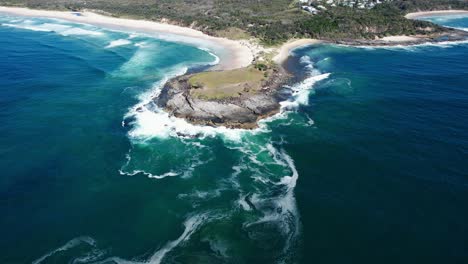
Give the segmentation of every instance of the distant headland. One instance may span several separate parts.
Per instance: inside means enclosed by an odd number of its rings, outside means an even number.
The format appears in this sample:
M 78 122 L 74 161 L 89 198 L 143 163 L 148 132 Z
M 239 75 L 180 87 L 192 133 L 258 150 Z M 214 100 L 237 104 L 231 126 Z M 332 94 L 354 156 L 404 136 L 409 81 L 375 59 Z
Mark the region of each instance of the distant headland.
M 331 43 L 349 45 L 381 46 L 396 45 L 410 45 L 431 42 L 456 41 L 468 39 L 468 32 L 439 26 L 431 23 L 412 19 L 433 15 L 468 14 L 466 10 L 448 10 L 396 14 L 395 7 L 387 3 L 377 6 L 367 3 L 361 7 L 353 8 L 334 5 L 335 11 L 330 11 L 332 6 L 320 5 L 319 10 L 309 1 L 293 1 L 292 5 L 303 20 L 296 30 L 302 30 L 302 33 L 274 39 L 265 32 L 259 36 L 252 27 L 264 28 L 269 25 L 249 24 L 246 31 L 231 27 L 216 32 L 193 23 L 188 27 L 183 22 L 166 19 L 155 21 L 127 18 L 117 18 L 106 12 L 79 8 L 66 11 L 38 10 L 18 7 L 0 7 L 0 12 L 22 16 L 57 18 L 80 23 L 84 23 L 116 29 L 143 32 L 150 34 L 177 35 L 176 41 L 184 42 L 206 48 L 218 56 L 220 62 L 204 72 L 192 73 L 174 78 L 166 83 L 162 92 L 152 101 L 173 115 L 195 124 L 250 129 L 257 127 L 257 120 L 273 115 L 279 111 L 282 98 L 280 91 L 282 87 L 290 81 L 292 76 L 283 66 L 291 51 L 298 47 L 320 43 Z M 330 24 L 328 19 L 340 16 L 347 25 L 341 25 L 339 19 Z M 383 28 L 385 22 L 388 17 L 398 18 L 388 24 L 387 29 Z M 355 21 L 362 21 L 359 27 L 347 28 Z M 365 24 L 365 31 L 360 27 Z M 315 30 L 312 35 L 308 30 Z

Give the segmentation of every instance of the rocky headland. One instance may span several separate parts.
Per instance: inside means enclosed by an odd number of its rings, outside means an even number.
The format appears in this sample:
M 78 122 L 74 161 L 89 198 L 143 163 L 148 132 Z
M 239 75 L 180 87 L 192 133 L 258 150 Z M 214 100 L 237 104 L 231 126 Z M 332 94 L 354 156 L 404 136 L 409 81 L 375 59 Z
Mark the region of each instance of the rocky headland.
M 238 93 L 217 97 L 206 97 L 197 95 L 197 91 L 204 88 L 191 84 L 190 80 L 195 74 L 184 75 L 173 79 L 166 83 L 158 97 L 154 97 L 154 101 L 158 106 L 163 108 L 172 115 L 179 118 L 183 118 L 189 122 L 194 124 L 214 126 L 224 126 L 230 128 L 235 128 L 252 129 L 257 127 L 257 123 L 260 119 L 274 115 L 279 111 L 280 106 L 279 102 L 284 100 L 279 92 L 281 87 L 289 81 L 291 76 L 281 67 L 275 67 L 275 69 L 270 70 L 267 78 L 261 80 L 257 89 L 253 88 L 251 83 L 241 81 L 236 84 Z

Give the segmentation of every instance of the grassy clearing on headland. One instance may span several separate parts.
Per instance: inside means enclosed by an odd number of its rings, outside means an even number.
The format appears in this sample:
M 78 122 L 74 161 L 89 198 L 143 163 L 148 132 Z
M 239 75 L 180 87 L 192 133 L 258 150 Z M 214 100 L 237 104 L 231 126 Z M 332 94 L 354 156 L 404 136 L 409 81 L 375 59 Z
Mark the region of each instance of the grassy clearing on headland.
M 42 9 L 67 10 L 88 10 L 103 11 L 118 17 L 126 17 L 151 20 L 158 20 L 165 19 L 184 26 L 190 26 L 212 35 L 237 39 L 252 36 L 261 40 L 263 44 L 271 45 L 281 43 L 293 38 L 310 38 L 334 40 L 353 39 L 372 39 L 392 35 L 429 34 L 443 29 L 429 22 L 408 20 L 404 18 L 404 13 L 419 10 L 456 9 L 468 9 L 468 1 L 464 0 L 395 0 L 391 2 L 378 5 L 371 9 L 363 9 L 344 7 L 328 8 L 317 15 L 313 15 L 301 10 L 298 3 L 293 0 L 158 0 L 151 1 L 142 0 L 0 0 L 0 5 L 11 5 Z
M 222 99 L 238 97 L 242 94 L 255 93 L 262 88 L 262 82 L 267 79 L 268 72 L 257 69 L 252 66 L 249 67 L 226 71 L 214 71 L 195 74 L 189 78 L 188 83 L 192 86 L 191 95 L 198 98 L 205 99 Z

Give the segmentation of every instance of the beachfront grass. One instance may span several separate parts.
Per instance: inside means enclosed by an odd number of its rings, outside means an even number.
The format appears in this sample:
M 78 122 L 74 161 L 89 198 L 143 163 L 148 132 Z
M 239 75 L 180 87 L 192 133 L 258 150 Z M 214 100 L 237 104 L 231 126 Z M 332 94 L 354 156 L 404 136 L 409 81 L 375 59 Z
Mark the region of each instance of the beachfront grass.
M 250 39 L 253 37 L 246 31 L 238 28 L 232 27 L 230 27 L 225 29 L 216 31 L 215 34 L 218 37 L 222 37 L 235 40 Z
M 226 71 L 222 71 L 204 72 L 195 74 L 189 78 L 188 83 L 192 86 L 191 95 L 201 99 L 222 99 L 238 97 L 243 94 L 250 93 L 255 93 L 261 89 L 263 80 L 266 80 L 267 72 L 259 70 L 252 66 L 249 67 Z

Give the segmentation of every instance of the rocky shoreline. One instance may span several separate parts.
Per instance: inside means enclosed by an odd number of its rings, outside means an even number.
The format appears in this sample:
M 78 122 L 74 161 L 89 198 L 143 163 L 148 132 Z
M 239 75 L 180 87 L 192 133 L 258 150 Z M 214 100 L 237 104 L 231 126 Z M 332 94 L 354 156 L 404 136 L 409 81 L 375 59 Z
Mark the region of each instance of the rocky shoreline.
M 255 93 L 242 93 L 237 97 L 222 99 L 203 99 L 192 96 L 191 91 L 193 88 L 188 81 L 193 74 L 188 74 L 174 78 L 165 84 L 160 94 L 152 100 L 153 102 L 173 116 L 184 119 L 192 124 L 212 126 L 223 126 L 229 128 L 256 129 L 258 126 L 257 122 L 262 119 L 273 115 L 279 112 L 280 108 L 280 102 L 286 100 L 280 91 L 284 85 L 291 81 L 293 77 L 286 69 L 284 62 L 277 65 L 271 75 L 262 84 L 262 89 Z M 448 28 L 443 32 L 430 35 L 408 37 L 408 40 L 400 41 L 388 41 L 383 39 L 369 40 L 350 39 L 350 40 L 328 40 L 321 41 L 324 43 L 355 46 L 385 46 L 408 45 L 415 45 L 427 43 L 437 43 L 451 41 L 462 41 L 468 39 L 468 32 L 455 29 Z
M 254 93 L 243 93 L 236 97 L 223 99 L 214 99 L 210 100 L 198 98 L 191 95 L 191 89 L 195 89 L 187 82 L 192 74 L 185 75 L 174 78 L 165 84 L 160 94 L 152 100 L 153 102 L 173 116 L 184 119 L 192 124 L 214 126 L 223 126 L 229 128 L 253 129 L 258 127 L 257 122 L 262 119 L 278 113 L 280 106 L 280 102 L 284 100 L 279 92 L 284 84 L 288 83 L 292 76 L 282 67 L 278 66 L 274 70 L 272 74 L 262 83 L 262 89 Z
M 435 44 L 443 42 L 450 42 L 463 41 L 468 39 L 468 32 L 452 28 L 445 28 L 445 31 L 428 35 L 423 35 L 407 36 L 408 40 L 395 41 L 391 41 L 383 39 L 376 39 L 372 40 L 362 39 L 354 39 L 332 40 L 325 40 L 324 43 L 329 43 L 342 45 L 359 46 L 390 46 L 407 45 L 407 46 L 423 44 L 428 43 L 433 43 Z

